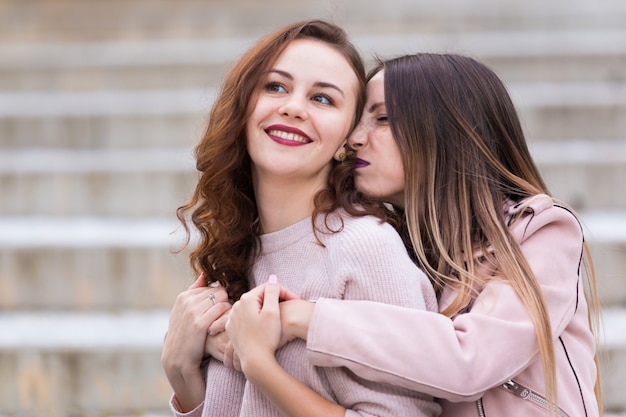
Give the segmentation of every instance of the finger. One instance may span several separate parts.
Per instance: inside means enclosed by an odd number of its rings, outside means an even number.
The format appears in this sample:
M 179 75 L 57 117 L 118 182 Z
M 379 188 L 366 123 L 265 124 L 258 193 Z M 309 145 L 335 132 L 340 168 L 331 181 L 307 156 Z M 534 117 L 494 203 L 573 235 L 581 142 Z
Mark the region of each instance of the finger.
M 205 287 L 207 286 L 206 277 L 204 272 L 202 272 L 198 277 L 196 280 L 189 288 L 190 289 Z
M 227 311 L 232 307 L 229 303 L 220 302 L 212 306 L 204 312 L 203 317 L 203 321 L 208 324 L 206 326 L 206 331 L 209 333 L 211 325 Z
M 279 295 L 280 301 L 283 301 L 296 300 L 301 298 L 296 294 L 287 288 L 281 285 L 280 286 L 280 293 Z
M 234 369 L 240 372 L 242 371 L 241 363 L 237 354 L 234 350 L 233 352 L 233 361 L 232 359 L 233 367 Z
M 227 320 L 228 322 L 228 314 L 230 310 L 231 306 L 231 305 L 227 303 L 223 303 L 228 305 L 228 310 L 217 319 L 212 324 L 209 329 L 209 334 L 211 335 L 215 335 L 221 332 L 225 331 L 226 325 Z
M 254 303 L 258 302 L 260 306 L 264 297 L 265 290 L 266 284 L 261 284 L 246 292 L 240 297 L 240 301 L 243 300 L 245 304 L 250 303 Z
M 278 305 L 280 292 L 280 287 L 278 284 L 278 280 L 277 276 L 273 274 L 269 276 L 267 284 L 265 287 L 263 302 L 263 310 L 266 310 L 266 308 L 278 309 Z
M 216 302 L 227 302 L 229 299 L 228 293 L 226 291 L 224 287 L 206 287 L 203 289 L 207 292 L 206 293 L 208 297 L 208 294 L 214 294 Z
M 205 354 L 221 362 L 224 362 L 224 350 L 228 341 L 227 337 L 225 333 L 214 336 L 208 336 L 205 345 Z
M 233 364 L 234 356 L 234 349 L 231 343 L 229 342 L 228 342 L 225 348 L 224 352 L 223 363 L 226 368 L 234 369 L 234 362 Z
M 214 304 L 221 302 L 228 302 L 229 298 L 228 294 L 223 287 L 213 288 L 204 286 L 206 287 L 193 288 L 186 291 L 186 297 L 191 298 L 193 303 L 200 303 L 204 301 L 208 301 L 208 306 L 209 308 Z

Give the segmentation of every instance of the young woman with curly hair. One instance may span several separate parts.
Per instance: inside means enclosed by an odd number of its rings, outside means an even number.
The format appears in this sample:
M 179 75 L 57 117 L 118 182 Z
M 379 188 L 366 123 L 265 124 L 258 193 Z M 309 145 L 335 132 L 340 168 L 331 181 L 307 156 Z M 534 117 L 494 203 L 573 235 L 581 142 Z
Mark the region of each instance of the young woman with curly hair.
M 289 343 L 266 360 L 245 362 L 242 373 L 227 368 L 217 359 L 204 356 L 205 341 L 213 312 L 228 299 L 235 301 L 249 288 L 276 282 L 276 275 L 296 295 L 303 298 L 369 299 L 415 309 L 436 311 L 436 297 L 430 282 L 409 257 L 404 242 L 390 224 L 381 220 L 394 220 L 377 205 L 370 205 L 364 198 L 351 199 L 352 178 L 349 167 L 342 166 L 345 142 L 364 105 L 365 72 L 359 56 L 340 27 L 317 20 L 292 24 L 264 38 L 252 48 L 234 66 L 213 106 L 205 134 L 196 148 L 199 179 L 192 199 L 177 212 L 189 232 L 198 232 L 198 243 L 191 253 L 192 266 L 210 283 L 220 283 L 228 292 L 218 296 L 200 283 L 179 295 L 173 307 L 161 361 L 174 391 L 171 405 L 175 415 L 204 416 L 269 416 L 290 415 L 325 416 L 332 411 L 347 415 L 398 415 L 437 416 L 441 408 L 430 396 L 385 384 L 371 383 L 342 368 L 316 368 L 307 361 L 304 341 Z M 272 384 L 280 389 L 268 389 L 256 384 L 259 371 L 272 375 Z M 353 207 L 382 216 L 352 216 L 345 210 Z M 324 405 L 312 407 L 300 400 L 305 393 Z M 249 330 L 251 339 L 268 334 L 260 327 Z M 281 402 L 286 394 L 295 394 L 292 402 Z M 245 343 L 234 346 L 244 357 Z

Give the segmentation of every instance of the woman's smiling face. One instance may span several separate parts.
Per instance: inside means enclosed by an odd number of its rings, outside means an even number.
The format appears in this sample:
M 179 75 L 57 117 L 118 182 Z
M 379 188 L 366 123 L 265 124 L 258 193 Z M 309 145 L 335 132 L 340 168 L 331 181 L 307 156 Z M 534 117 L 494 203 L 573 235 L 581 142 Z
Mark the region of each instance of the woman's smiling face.
M 358 79 L 347 59 L 331 46 L 319 40 L 299 39 L 291 42 L 264 76 L 252 102 L 253 108 L 246 125 L 247 150 L 251 157 L 254 175 L 287 176 L 292 180 L 318 178 L 325 180 L 330 168 L 330 162 L 338 148 L 342 146 L 349 132 L 357 103 Z

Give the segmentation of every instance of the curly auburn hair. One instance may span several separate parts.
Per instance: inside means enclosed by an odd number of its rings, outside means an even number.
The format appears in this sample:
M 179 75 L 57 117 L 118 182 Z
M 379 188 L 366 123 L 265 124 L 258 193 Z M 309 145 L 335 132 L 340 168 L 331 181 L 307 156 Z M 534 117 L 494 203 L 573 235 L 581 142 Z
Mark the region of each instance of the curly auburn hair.
M 263 38 L 248 50 L 232 68 L 227 76 L 210 112 L 206 130 L 195 150 L 196 168 L 199 172 L 199 178 L 193 194 L 188 202 L 177 209 L 177 216 L 186 231 L 187 238 L 183 249 L 189 245 L 192 228 L 199 233 L 198 245 L 190 252 L 190 263 L 195 273 L 204 273 L 208 282 L 218 282 L 225 287 L 231 299 L 236 301 L 248 288 L 248 275 L 260 246 L 258 214 L 252 182 L 251 160 L 246 148 L 245 128 L 254 94 L 263 77 L 291 41 L 298 39 L 312 39 L 321 41 L 336 49 L 346 58 L 358 78 L 358 97 L 352 124 L 353 128 L 365 103 L 365 69 L 357 49 L 350 43 L 344 30 L 334 24 L 319 20 L 308 20 L 291 24 Z M 322 212 L 327 214 L 342 206 L 340 196 L 345 188 L 353 186 L 347 169 L 338 170 L 340 163 L 332 161 L 333 166 L 326 187 L 315 196 L 313 219 Z

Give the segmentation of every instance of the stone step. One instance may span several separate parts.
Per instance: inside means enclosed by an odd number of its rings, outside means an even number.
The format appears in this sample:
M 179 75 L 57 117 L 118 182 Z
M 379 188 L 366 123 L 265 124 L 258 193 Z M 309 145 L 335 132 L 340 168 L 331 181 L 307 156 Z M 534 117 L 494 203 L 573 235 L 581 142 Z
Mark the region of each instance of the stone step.
M 170 308 L 177 294 L 194 282 L 188 260 L 188 252 L 174 253 L 182 247 L 184 236 L 175 218 L 159 219 L 119 219 L 77 218 L 55 219 L 32 217 L 17 218 L 0 218 L 0 310 L 31 309 L 74 309 L 80 311 L 95 309 L 116 310 L 132 308 L 137 309 Z
M 0 343 L 0 416 L 4 413 L 13 416 L 95 416 L 166 411 L 171 390 L 160 364 L 161 347 L 167 327 L 169 310 L 127 311 L 116 312 L 98 311 L 81 313 L 48 311 L 7 313 L 0 314 L 0 328 L 4 329 Z
M 0 135 L 3 139 L 0 145 L 3 149 L 30 148 L 75 148 L 79 149 L 168 147 L 193 146 L 202 134 L 207 114 L 216 90 L 191 89 L 187 90 L 110 91 L 62 93 L 58 92 L 0 92 Z M 591 138 L 595 140 L 616 140 L 626 137 L 626 83 L 590 83 L 512 83 L 508 85 L 529 137 L 550 140 L 559 140 L 577 138 Z
M 22 93 L 0 92 L 0 135 L 3 139 L 0 144 L 3 149 L 28 148 L 125 149 L 140 148 L 193 146 L 201 135 L 215 93 L 211 90 L 192 90 L 146 91 L 118 91 L 79 93 Z
M 48 91 L 192 88 L 219 85 L 230 66 L 257 39 L 250 37 L 187 39 L 161 39 L 78 42 L 5 43 L 0 48 L 0 90 Z M 527 81 L 547 81 L 562 82 L 585 81 L 625 81 L 626 30 L 577 30 L 558 31 L 550 30 L 448 33 L 444 34 L 417 33 L 362 35 L 352 37 L 370 65 L 373 56 L 393 56 L 404 53 L 423 51 L 456 51 L 474 56 L 488 64 L 507 82 Z
M 590 82 L 561 84 L 555 83 L 512 83 L 508 85 L 511 96 L 518 110 L 527 137 L 548 140 L 569 140 L 575 138 L 591 138 L 595 140 L 620 139 L 626 136 L 626 83 L 619 82 L 613 83 Z
M 450 52 L 473 56 L 490 66 L 506 83 L 527 82 L 553 82 L 557 83 L 591 81 L 623 81 L 626 76 L 623 57 L 626 52 L 626 32 L 621 29 L 607 30 L 585 30 L 578 27 L 570 30 L 530 30 L 518 31 L 512 30 L 463 32 L 459 33 L 449 32 L 441 34 L 418 33 L 365 35 L 353 38 L 365 57 L 377 56 L 388 57 L 415 52 Z
M 174 254 L 173 250 L 181 248 L 184 236 L 175 219 L 40 218 L 36 217 L 5 217 L 0 220 L 0 310 L 33 309 L 73 309 L 81 311 L 92 309 L 138 309 L 169 308 L 178 294 L 194 281 L 188 262 L 188 252 Z M 586 237 L 594 258 L 599 292 L 604 306 L 626 306 L 626 287 L 623 282 L 626 271 L 626 211 L 614 212 L 582 212 L 581 216 L 586 230 Z
M 602 332 L 599 342 L 599 354 L 604 403 L 607 411 L 618 413 L 626 413 L 626 396 L 624 396 L 623 382 L 626 380 L 626 309 L 622 308 L 604 309 L 602 313 Z
M 28 148 L 49 148 L 104 149 L 119 148 L 123 149 L 177 147 L 193 146 L 201 135 L 205 126 L 205 119 L 211 106 L 214 94 L 214 90 L 194 89 L 195 90 L 107 91 L 72 93 L 34 93 L 0 92 L 0 135 L 3 139 L 0 145 L 3 149 Z
M 79 313 L 64 311 L 49 311 L 4 313 L 0 315 L 0 327 L 5 335 L 0 341 L 0 402 L 0 414 L 17 414 L 45 410 L 44 415 L 86 415 L 90 416 L 132 414 L 148 412 L 165 413 L 171 391 L 160 365 L 160 353 L 167 326 L 169 310 L 134 311 L 126 310 L 115 313 L 100 311 Z M 626 400 L 621 382 L 626 376 L 626 309 L 606 309 L 603 313 L 603 326 L 599 342 L 605 406 L 616 413 L 626 411 Z
M 49 150 L 35 149 L 7 150 L 0 152 L 0 181 L 3 197 L 0 201 L 0 216 L 50 216 L 61 217 L 74 216 L 135 217 L 173 217 L 176 209 L 190 197 L 197 180 L 192 148 L 173 148 L 169 149 L 86 150 L 58 149 Z M 626 194 L 614 191 L 621 189 L 626 170 L 626 139 L 619 141 L 594 142 L 581 140 L 531 142 L 530 147 L 539 168 L 554 195 L 569 203 L 578 210 L 626 209 Z
M 173 3 L 162 0 L 113 0 L 106 2 L 84 2 L 79 0 L 35 1 L 5 0 L 0 6 L 0 40 L 12 41 L 96 39 L 194 37 L 223 37 L 235 34 L 257 36 L 281 26 L 290 21 L 314 17 L 331 19 L 354 33 L 399 33 L 417 28 L 434 33 L 478 30 L 549 29 L 579 28 L 602 29 L 609 27 L 623 27 L 626 22 L 626 7 L 621 0 L 581 1 L 554 0 L 548 3 L 542 0 L 529 0 L 522 2 L 502 2 L 495 0 L 475 0 L 460 2 L 449 0 L 434 2 L 407 0 L 389 0 L 382 4 L 374 0 L 345 0 L 339 3 L 331 0 L 314 2 L 298 3 L 281 0 L 259 2 L 252 0 L 218 1 L 186 0 Z
M 585 140 L 572 140 L 566 141 L 534 141 L 529 144 L 532 155 L 550 190 L 553 195 L 565 201 L 577 210 L 621 210 L 626 209 L 626 197 L 623 193 L 615 191 L 623 188 L 626 175 L 626 140 L 597 142 Z
M 598 289 L 602 305 L 608 307 L 615 306 L 626 307 L 626 288 L 624 284 L 626 277 L 626 213 L 613 211 L 581 212 L 582 223 L 586 230 L 585 235 L 593 257 Z
M 3 197 L 0 201 L 0 215 L 36 215 L 69 216 L 79 215 L 96 216 L 148 217 L 161 216 L 174 218 L 176 208 L 183 204 L 191 195 L 196 184 L 195 162 L 190 148 L 170 149 L 110 150 L 89 151 L 85 150 L 35 150 L 5 151 L 0 154 L 0 181 L 3 191 Z

